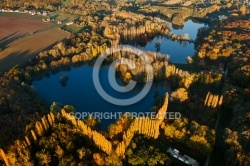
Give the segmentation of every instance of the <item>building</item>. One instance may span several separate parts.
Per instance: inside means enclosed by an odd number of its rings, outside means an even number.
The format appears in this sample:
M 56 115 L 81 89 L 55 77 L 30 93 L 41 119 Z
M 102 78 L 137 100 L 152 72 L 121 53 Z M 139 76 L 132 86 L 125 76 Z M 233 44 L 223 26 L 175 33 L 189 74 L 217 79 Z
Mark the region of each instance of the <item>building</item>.
M 69 21 L 65 24 L 68 25 L 73 25 L 75 23 L 73 21 Z
M 194 159 L 187 155 L 183 154 L 180 153 L 179 150 L 170 148 L 168 148 L 167 153 L 171 156 L 177 159 L 183 163 L 187 164 L 185 165 L 199 166 L 199 163 Z

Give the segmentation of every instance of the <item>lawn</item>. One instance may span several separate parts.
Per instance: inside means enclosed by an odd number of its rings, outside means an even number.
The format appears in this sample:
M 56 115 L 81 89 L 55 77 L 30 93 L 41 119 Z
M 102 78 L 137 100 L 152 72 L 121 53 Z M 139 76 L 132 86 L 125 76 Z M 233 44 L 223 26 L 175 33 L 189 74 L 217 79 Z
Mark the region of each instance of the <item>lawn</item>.
M 79 15 L 70 14 L 58 12 L 54 12 L 56 13 L 51 14 L 51 17 L 55 18 L 53 19 L 60 21 L 58 20 L 63 21 L 74 21 L 78 19 L 79 19 Z
M 71 3 L 72 0 L 66 0 L 63 2 L 63 6 L 64 4 L 65 6 Z
M 88 31 L 92 28 L 88 27 L 90 28 L 86 27 L 81 27 L 73 25 L 66 26 L 66 25 L 62 27 L 62 29 L 73 34 L 81 33 L 87 31 Z

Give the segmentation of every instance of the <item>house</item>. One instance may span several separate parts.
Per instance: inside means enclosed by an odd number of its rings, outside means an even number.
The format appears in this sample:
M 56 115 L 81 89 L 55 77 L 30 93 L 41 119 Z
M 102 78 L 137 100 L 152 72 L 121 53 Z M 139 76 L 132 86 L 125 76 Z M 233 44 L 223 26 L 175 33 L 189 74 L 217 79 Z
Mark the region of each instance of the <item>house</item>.
M 45 16 L 50 15 L 50 11 L 43 11 L 43 15 Z
M 32 15 L 36 15 L 37 14 L 36 11 L 32 10 L 34 11 L 30 11 L 28 12 Z
M 73 25 L 75 23 L 72 21 L 70 21 L 65 24 L 67 25 Z

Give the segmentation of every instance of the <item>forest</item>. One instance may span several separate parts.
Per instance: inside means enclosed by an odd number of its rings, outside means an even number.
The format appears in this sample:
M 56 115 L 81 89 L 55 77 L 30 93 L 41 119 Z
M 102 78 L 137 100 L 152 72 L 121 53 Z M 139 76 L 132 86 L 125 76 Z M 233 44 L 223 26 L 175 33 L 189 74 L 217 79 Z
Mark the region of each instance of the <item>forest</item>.
M 184 165 L 165 152 L 170 147 L 175 147 L 198 161 L 200 165 L 204 165 L 210 155 L 209 165 L 242 166 L 250 165 L 250 69 L 250 13 L 245 5 L 234 1 L 210 2 L 205 8 L 200 1 L 192 1 L 190 5 L 177 5 L 171 1 L 166 2 L 160 1 L 150 4 L 146 1 L 125 2 L 109 1 L 55 1 L 8 1 L 0 0 L 0 8 L 22 8 L 47 9 L 58 12 L 79 15 L 78 23 L 89 28 L 85 31 L 71 34 L 68 38 L 41 52 L 24 64 L 18 65 L 0 74 L 0 165 L 12 166 L 17 165 L 23 166 L 42 165 L 101 165 L 113 166 L 126 165 Z M 171 63 L 169 55 L 148 51 L 143 51 L 143 55 L 148 58 L 153 67 L 154 82 L 165 80 L 170 84 L 171 93 L 156 96 L 152 109 L 157 115 L 157 119 L 142 117 L 133 119 L 126 112 L 114 123 L 110 124 L 107 131 L 100 130 L 100 121 L 90 116 L 85 119 L 77 119 L 68 113 L 75 112 L 74 106 L 50 104 L 42 99 L 37 93 L 31 82 L 61 71 L 66 71 L 73 67 L 78 67 L 84 65 L 92 66 L 99 55 L 105 52 L 107 48 L 138 39 L 140 35 L 145 33 L 149 36 L 166 35 L 172 40 L 186 40 L 186 36 L 177 36 L 171 33 L 169 24 L 161 22 L 157 18 L 162 16 L 178 25 L 182 25 L 186 19 L 192 17 L 209 23 L 208 27 L 199 28 L 197 37 L 194 42 L 196 54 L 187 58 L 188 63 L 183 65 Z M 128 51 L 118 52 L 106 59 L 105 63 L 109 64 L 122 57 L 132 60 L 137 68 L 131 69 L 125 64 L 116 64 L 116 71 L 125 84 L 131 80 L 135 80 L 143 84 L 148 81 L 145 64 L 134 54 Z M 162 117 L 169 111 L 182 113 L 181 119 L 166 119 Z M 228 13 L 227 19 L 213 19 L 220 13 Z M 107 13 L 103 12 L 107 8 Z

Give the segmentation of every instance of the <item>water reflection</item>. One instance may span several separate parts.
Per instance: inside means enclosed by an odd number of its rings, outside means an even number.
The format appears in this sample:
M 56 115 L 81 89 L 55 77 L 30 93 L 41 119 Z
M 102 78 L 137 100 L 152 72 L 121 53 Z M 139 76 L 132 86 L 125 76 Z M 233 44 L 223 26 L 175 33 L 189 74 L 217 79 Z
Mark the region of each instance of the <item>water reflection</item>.
M 78 112 L 103 112 L 107 111 L 112 112 L 145 112 L 154 110 L 154 106 L 166 92 L 170 92 L 169 84 L 165 81 L 154 83 L 145 98 L 138 103 L 128 106 L 123 107 L 114 105 L 107 102 L 99 95 L 94 86 L 92 77 L 93 67 L 89 66 L 82 66 L 77 68 L 69 68 L 68 71 L 56 71 L 52 74 L 48 73 L 45 77 L 39 79 L 33 82 L 38 94 L 52 104 L 54 101 L 59 102 L 65 105 L 68 104 L 74 106 Z M 127 43 L 145 50 L 160 52 L 163 54 L 168 54 L 171 56 L 170 60 L 174 63 L 186 63 L 186 57 L 194 55 L 194 44 L 184 41 L 173 40 L 169 38 L 161 36 L 151 36 L 147 42 L 141 42 L 131 41 Z M 111 96 L 123 99 L 129 98 L 135 95 L 142 89 L 142 85 L 138 85 L 135 89 L 127 93 L 122 94 L 113 90 L 108 81 L 108 67 L 102 67 L 100 73 L 100 78 L 103 89 L 111 95 Z M 202 27 L 203 24 L 194 23 L 189 19 L 181 30 L 172 29 L 172 33 L 183 35 L 187 32 L 192 40 L 196 38 L 198 28 Z M 109 124 L 114 122 L 116 119 L 107 119 L 102 121 L 102 129 L 105 129 Z M 116 81 L 121 84 L 121 80 L 116 77 Z
M 144 112 L 151 111 L 154 104 L 156 90 L 158 95 L 163 96 L 166 92 L 170 92 L 169 83 L 165 81 L 154 83 L 149 92 L 141 101 L 135 104 L 128 106 L 118 106 L 111 104 L 106 101 L 99 95 L 94 86 L 92 77 L 93 67 L 91 66 L 83 66 L 78 68 L 72 68 L 70 72 L 68 71 L 63 71 L 55 74 L 51 74 L 47 77 L 43 77 L 41 80 L 33 81 L 33 84 L 36 89 L 37 93 L 43 98 L 51 104 L 54 102 L 58 102 L 67 105 L 73 105 L 78 112 L 140 112 Z M 114 97 L 122 99 L 126 99 L 134 96 L 140 92 L 144 85 L 137 85 L 132 91 L 125 93 L 121 93 L 116 91 L 109 85 L 108 78 L 108 67 L 102 67 L 100 71 L 100 80 L 104 90 L 109 94 Z M 106 119 L 102 121 L 102 129 L 105 129 L 109 124 L 114 122 L 116 119 Z M 59 81 L 63 75 L 68 77 L 66 86 L 63 87 Z M 121 85 L 121 80 L 116 77 L 116 81 Z
M 136 42 L 134 45 L 139 48 L 146 51 L 154 51 L 159 52 L 163 54 L 169 54 L 170 56 L 170 61 L 173 63 L 187 63 L 186 61 L 186 57 L 188 56 L 192 56 L 195 54 L 194 43 L 193 43 L 186 41 L 172 39 L 168 37 L 165 37 L 161 35 L 160 35 L 153 37 L 150 42 L 145 43 L 140 42 Z M 198 32 L 198 29 L 206 25 L 203 24 L 194 22 L 191 20 L 189 20 L 185 22 L 184 27 L 180 27 L 183 29 L 175 29 L 173 28 L 178 28 L 171 24 L 171 33 L 179 35 L 189 34 L 190 39 L 196 39 L 196 36 Z

